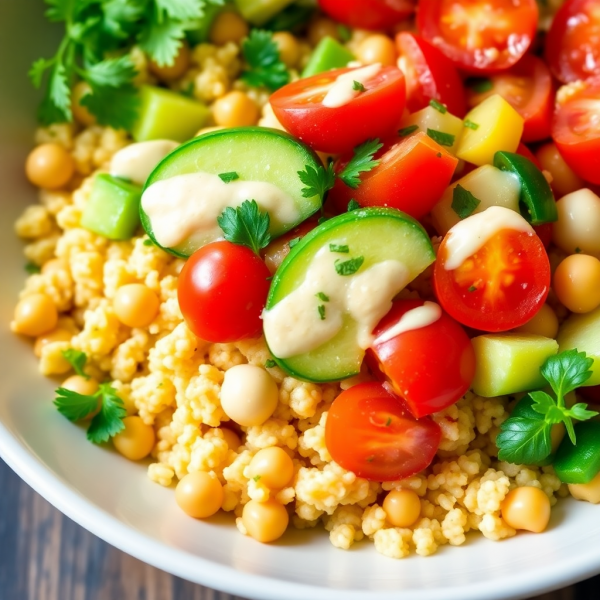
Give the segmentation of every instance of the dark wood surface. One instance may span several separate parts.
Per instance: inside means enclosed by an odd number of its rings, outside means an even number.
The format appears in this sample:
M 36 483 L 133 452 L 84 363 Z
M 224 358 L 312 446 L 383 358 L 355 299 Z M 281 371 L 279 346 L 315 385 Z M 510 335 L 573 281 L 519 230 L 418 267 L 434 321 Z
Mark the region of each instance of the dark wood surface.
M 0 459 L 0 600 L 242 600 L 236 597 L 187 582 L 143 563 L 112 547 L 79 526 L 56 510 L 23 482 Z M 535 600 L 600 600 L 600 576 L 586 582 L 552 593 L 541 596 Z

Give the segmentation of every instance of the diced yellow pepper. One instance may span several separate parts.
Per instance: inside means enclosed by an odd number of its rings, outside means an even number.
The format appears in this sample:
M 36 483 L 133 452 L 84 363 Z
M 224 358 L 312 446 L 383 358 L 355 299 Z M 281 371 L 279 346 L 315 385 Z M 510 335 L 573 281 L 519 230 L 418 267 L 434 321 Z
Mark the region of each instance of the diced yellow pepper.
M 454 143 L 446 148 L 450 153 L 455 154 L 459 141 L 464 129 L 462 120 L 448 112 L 443 113 L 431 106 L 429 106 L 410 115 L 403 120 L 400 126 L 401 129 L 415 125 L 419 126 L 419 130 L 427 134 L 428 129 L 443 133 L 449 134 L 454 137 Z
M 495 153 L 499 151 L 515 152 L 519 144 L 523 132 L 524 120 L 510 104 L 499 95 L 493 95 L 485 100 L 468 113 L 465 119 L 477 125 L 477 129 L 466 128 L 459 142 L 456 154 L 458 158 L 479 166 L 486 164 L 492 164 Z

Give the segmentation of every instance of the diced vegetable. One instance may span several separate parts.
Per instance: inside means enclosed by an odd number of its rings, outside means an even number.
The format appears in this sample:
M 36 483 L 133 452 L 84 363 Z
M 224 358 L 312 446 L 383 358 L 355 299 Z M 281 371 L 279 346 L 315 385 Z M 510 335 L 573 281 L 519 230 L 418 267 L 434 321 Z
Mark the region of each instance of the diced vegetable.
M 569 491 L 575 499 L 589 502 L 593 504 L 600 504 L 600 473 L 588 483 L 582 484 L 568 484 Z
M 142 86 L 140 90 L 141 105 L 137 119 L 132 129 L 132 135 L 136 141 L 143 141 L 157 139 L 170 139 L 181 142 L 188 140 L 205 124 L 209 117 L 211 111 L 202 103 L 166 89 L 150 86 Z
M 586 421 L 575 426 L 576 442 L 575 446 L 567 435 L 559 447 L 553 463 L 556 474 L 563 483 L 574 484 L 585 484 L 590 482 L 600 473 L 600 422 L 594 421 Z
M 455 154 L 464 129 L 463 121 L 449 112 L 443 112 L 432 106 L 429 106 L 416 112 L 403 119 L 400 126 L 400 131 L 417 126 L 419 130 L 431 136 L 436 142 L 441 143 L 440 140 L 444 141 L 443 146 L 450 152 Z M 435 134 L 446 134 L 441 136 Z
M 244 18 L 251 23 L 258 26 L 262 25 L 282 10 L 293 2 L 293 0 L 234 0 L 236 6 Z
M 142 190 L 140 186 L 135 185 L 107 174 L 100 174 L 95 177 L 89 199 L 84 209 L 81 221 L 82 227 L 113 240 L 123 240 L 130 239 L 135 233 L 140 223 L 139 214 L 139 205 Z
M 494 95 L 485 100 L 466 115 L 465 122 L 470 122 L 477 125 L 476 130 L 466 127 L 458 146 L 456 154 L 458 158 L 477 165 L 492 164 L 496 152 L 501 151 L 515 152 L 518 146 L 523 132 L 524 120 L 510 104 L 499 95 Z
M 473 389 L 476 394 L 486 397 L 492 397 L 537 389 L 546 386 L 546 381 L 539 371 L 546 359 L 558 352 L 558 345 L 556 341 L 551 339 L 529 334 L 507 334 L 488 334 L 476 337 L 472 339 L 476 357 L 476 371 L 473 383 Z
M 331 37 L 328 36 L 323 38 L 314 50 L 308 63 L 302 73 L 303 78 L 334 69 L 346 67 L 350 61 L 355 60 L 355 56 L 345 47 Z

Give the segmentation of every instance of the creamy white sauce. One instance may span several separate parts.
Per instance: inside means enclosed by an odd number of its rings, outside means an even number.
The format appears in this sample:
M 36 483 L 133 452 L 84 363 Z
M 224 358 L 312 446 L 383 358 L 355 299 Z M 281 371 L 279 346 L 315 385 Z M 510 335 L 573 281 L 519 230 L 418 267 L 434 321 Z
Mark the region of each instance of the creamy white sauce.
M 185 242 L 198 246 L 223 237 L 217 219 L 227 207 L 238 207 L 246 200 L 255 200 L 263 211 L 268 211 L 271 219 L 271 228 L 299 220 L 300 214 L 292 197 L 273 184 L 265 182 L 238 180 L 227 183 L 223 182 L 218 175 L 201 172 L 179 175 L 154 183 L 144 191 L 140 204 L 150 220 L 155 238 L 161 246 L 175 247 Z
M 141 185 L 145 184 L 146 180 L 157 165 L 164 157 L 175 149 L 180 144 L 171 140 L 152 140 L 132 144 L 120 150 L 113 155 L 110 165 L 110 174 L 114 176 L 128 179 L 135 183 Z
M 423 328 L 426 327 L 439 320 L 442 314 L 441 308 L 437 303 L 426 301 L 423 305 L 410 310 L 403 314 L 396 324 L 377 337 L 376 343 L 382 343 L 390 340 L 405 332 Z
M 372 331 L 384 315 L 390 310 L 393 298 L 409 282 L 409 270 L 397 260 L 383 261 L 349 276 L 340 276 L 335 269 L 336 260 L 346 261 L 357 255 L 350 245 L 350 255 L 330 252 L 329 243 L 317 252 L 307 270 L 304 282 L 271 309 L 262 313 L 266 339 L 273 354 L 280 358 L 288 358 L 314 350 L 335 337 L 344 326 L 344 319 L 349 316 L 357 322 L 357 344 L 365 350 L 373 341 Z M 321 319 L 318 307 L 325 306 L 325 318 Z M 325 294 L 329 299 L 325 301 L 318 297 L 319 293 Z M 345 244 L 344 239 L 334 243 Z
M 354 80 L 364 85 L 382 69 L 380 62 L 350 71 L 339 76 L 336 79 L 329 89 L 322 102 L 325 107 L 336 108 L 346 105 L 362 92 L 358 90 L 354 90 Z
M 445 270 L 453 270 L 458 268 L 470 257 L 478 251 L 493 237 L 501 230 L 509 229 L 517 231 L 533 233 L 533 228 L 521 215 L 510 209 L 498 206 L 492 206 L 483 212 L 474 214 L 459 222 L 450 229 L 446 243 L 447 256 L 444 266 Z

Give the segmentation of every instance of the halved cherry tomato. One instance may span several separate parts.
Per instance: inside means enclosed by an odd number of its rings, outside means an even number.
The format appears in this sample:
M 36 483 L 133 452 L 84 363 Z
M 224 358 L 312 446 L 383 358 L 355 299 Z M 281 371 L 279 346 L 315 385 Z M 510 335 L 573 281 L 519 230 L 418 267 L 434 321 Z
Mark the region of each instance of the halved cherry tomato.
M 344 391 L 335 399 L 329 411 L 325 429 L 325 443 L 333 459 L 344 468 L 370 481 L 390 481 L 408 477 L 426 468 L 432 461 L 439 446 L 441 435 L 440 427 L 428 417 L 418 420 L 413 417 L 401 399 L 387 391 L 380 383 L 363 383 Z
M 557 147 L 564 160 L 578 176 L 594 184 L 600 184 L 600 77 L 596 77 L 573 85 L 572 93 L 559 96 L 552 127 L 552 136 Z
M 260 335 L 262 328 L 261 314 L 265 304 L 270 284 L 270 273 L 263 261 L 248 248 L 225 241 L 217 241 L 209 244 L 196 251 L 187 261 L 179 276 L 178 285 L 178 297 L 179 305 L 187 325 L 197 337 L 210 342 L 231 342 Z
M 444 409 L 458 401 L 469 388 L 475 373 L 475 354 L 470 340 L 462 327 L 445 313 L 436 321 L 424 327 L 403 332 L 387 341 L 378 341 L 384 333 L 390 330 L 408 312 L 424 304 L 423 300 L 399 300 L 394 302 L 391 310 L 382 320 L 373 332 L 376 339 L 366 355 L 368 363 L 373 371 L 389 382 L 393 389 L 407 404 L 413 416 L 419 418 Z
M 550 137 L 552 116 L 554 101 L 554 92 L 550 71 L 542 60 L 532 55 L 526 55 L 514 66 L 508 70 L 490 77 L 492 88 L 483 92 L 478 92 L 468 87 L 467 96 L 469 107 L 473 107 L 492 95 L 499 94 L 516 109 L 525 121 L 523 136 L 524 141 L 538 141 Z
M 539 11 L 535 0 L 420 0 L 417 21 L 420 34 L 437 47 L 459 67 L 470 72 L 491 73 L 506 69 L 515 64 L 525 53 L 535 37 Z
M 434 99 L 446 105 L 450 113 L 459 117 L 464 117 L 466 110 L 465 96 L 462 81 L 452 61 L 445 56 L 441 51 L 419 36 L 406 32 L 401 32 L 395 37 L 400 56 L 399 65 L 406 77 L 407 99 L 407 107 L 410 112 L 415 112 L 429 105 L 430 100 Z
M 497 233 L 459 267 L 453 270 L 446 270 L 445 264 L 448 257 L 447 242 L 451 232 L 445 237 L 439 248 L 434 270 L 434 286 L 439 302 L 448 313 L 463 325 L 479 330 L 491 332 L 505 331 L 522 325 L 532 318 L 546 300 L 550 286 L 550 266 L 548 256 L 540 239 L 535 233 L 503 229 Z
M 405 106 L 405 85 L 404 76 L 400 70 L 395 67 L 382 67 L 379 72 L 364 84 L 366 91 L 360 93 L 346 104 L 337 108 L 326 107 L 321 103 L 338 76 L 353 70 L 346 68 L 327 72 L 293 82 L 281 88 L 271 96 L 270 101 L 276 117 L 287 130 L 316 150 L 334 154 L 348 151 L 370 138 L 382 138 L 391 135 L 398 126 Z
M 303 237 L 318 225 L 318 219 L 315 217 L 311 217 L 292 230 L 272 241 L 261 253 L 267 267 L 272 274 L 277 270 L 290 251 L 290 243 Z
M 388 140 L 375 156 L 380 162 L 378 166 L 360 175 L 361 183 L 357 189 L 351 189 L 338 178 L 328 197 L 338 212 L 345 212 L 350 199 L 354 199 L 362 206 L 384 206 L 399 209 L 418 219 L 427 214 L 440 199 L 444 191 L 451 181 L 458 160 L 423 132 L 419 132 L 406 138 Z M 336 162 L 334 169 L 340 173 L 351 157 L 343 156 Z
M 568 83 L 595 75 L 600 75 L 600 3 L 596 0 L 568 0 L 558 11 L 555 16 L 550 29 L 546 38 L 545 51 L 546 59 L 555 77 L 564 83 Z
M 516 153 L 526 158 L 535 164 L 536 167 L 541 171 L 544 169 L 535 154 L 525 145 L 523 143 L 519 143 L 519 145 L 517 148 Z
M 389 29 L 411 15 L 415 9 L 415 2 L 411 0 L 319 0 L 320 8 L 336 20 L 352 27 L 374 30 Z

